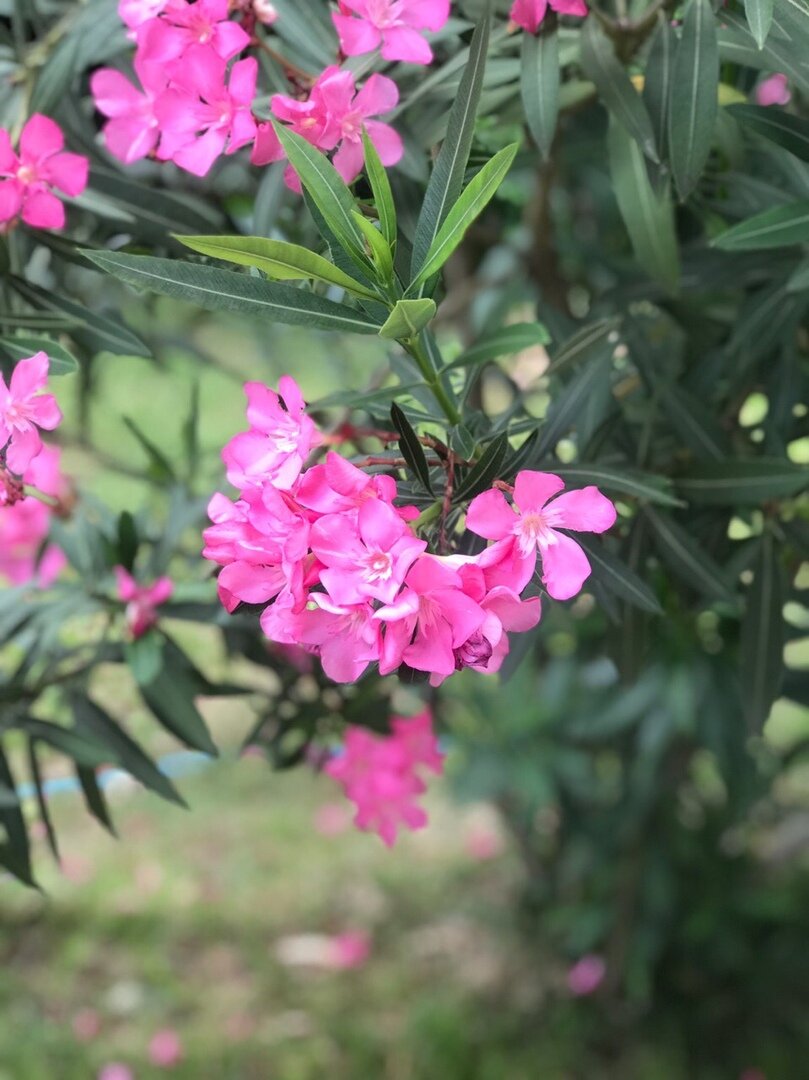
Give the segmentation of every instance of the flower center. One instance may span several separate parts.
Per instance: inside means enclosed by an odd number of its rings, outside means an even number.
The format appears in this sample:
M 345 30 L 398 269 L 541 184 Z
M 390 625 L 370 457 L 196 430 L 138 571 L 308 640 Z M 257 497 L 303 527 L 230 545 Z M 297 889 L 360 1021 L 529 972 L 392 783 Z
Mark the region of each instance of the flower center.
M 17 171 L 17 177 L 20 182 L 26 185 L 29 185 L 35 182 L 37 178 L 37 173 L 34 165 L 24 164 Z
M 549 512 L 531 511 L 522 516 L 512 530 L 517 538 L 522 555 L 526 558 L 536 546 L 541 550 L 556 544 L 557 538 L 552 528 L 553 516 Z
M 379 30 L 390 28 L 396 25 L 399 21 L 401 3 L 397 0 L 369 0 L 367 7 L 368 20 Z
M 392 560 L 389 553 L 380 551 L 372 551 L 363 558 L 364 569 L 363 576 L 365 580 L 369 582 L 378 581 L 387 581 L 391 577 L 392 571 Z
M 267 433 L 270 440 L 278 452 L 290 454 L 294 452 L 298 447 L 298 429 L 293 423 L 282 420 L 271 430 Z

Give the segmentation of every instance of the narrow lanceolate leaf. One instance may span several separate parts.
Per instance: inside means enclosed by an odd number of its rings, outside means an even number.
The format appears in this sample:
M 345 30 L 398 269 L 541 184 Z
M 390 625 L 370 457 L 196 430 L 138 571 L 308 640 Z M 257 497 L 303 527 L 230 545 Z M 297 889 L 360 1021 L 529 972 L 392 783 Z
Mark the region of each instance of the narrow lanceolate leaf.
M 792 293 L 803 292 L 809 290 L 809 258 L 803 260 L 793 272 L 787 282 L 786 287 L 787 292 Z
M 462 484 L 457 487 L 455 493 L 455 500 L 461 502 L 468 500 L 492 486 L 493 481 L 499 477 L 510 448 L 507 435 L 503 434 L 499 436 L 488 445 L 477 462 L 467 474 Z
M 747 506 L 758 506 L 773 499 L 793 497 L 809 488 L 809 469 L 780 458 L 756 458 L 748 460 L 733 460 L 705 463 L 695 466 L 685 475 L 678 478 L 676 482 L 679 490 L 690 502 L 704 505 Z
M 43 788 L 43 777 L 38 755 L 37 743 L 35 738 L 28 738 L 28 761 L 32 784 L 35 790 L 40 818 L 44 826 L 48 844 L 54 859 L 58 862 L 60 858 L 57 840 Z
M 462 240 L 467 230 L 493 197 L 511 166 L 519 148 L 518 144 L 513 144 L 500 151 L 483 166 L 463 191 L 450 210 L 432 243 L 421 268 L 413 281 L 411 288 L 416 287 L 438 272 Z
M 555 28 L 537 35 L 526 33 L 522 36 L 521 90 L 525 118 L 530 132 L 545 159 L 549 157 L 558 121 L 560 72 L 558 34 Z
M 0 864 L 26 885 L 35 885 L 31 863 L 29 839 L 26 824 L 19 804 L 13 800 L 16 784 L 7 759 L 0 747 L 0 787 L 12 795 L 0 805 L 0 824 L 4 831 L 4 838 L 0 844 Z
M 325 155 L 288 128 L 276 124 L 276 130 L 290 163 L 322 215 L 327 225 L 345 251 L 360 268 L 366 271 L 372 268 L 365 251 L 363 236 L 353 217 L 356 208 L 356 202 L 349 189 Z
M 656 596 L 645 582 L 625 563 L 608 552 L 603 544 L 577 534 L 575 539 L 585 551 L 592 566 L 594 578 L 610 592 L 635 607 L 652 614 L 662 614 L 663 610 Z
M 673 205 L 667 189 L 658 195 L 654 190 L 649 179 L 645 160 L 637 144 L 615 120 L 611 117 L 608 138 L 610 167 L 615 195 L 635 253 L 639 262 L 649 275 L 662 284 L 670 294 L 676 293 L 679 283 L 679 262 Z
M 502 327 L 482 337 L 454 360 L 445 366 L 445 371 L 478 365 L 501 356 L 512 355 L 527 349 L 548 344 L 550 337 L 545 325 L 538 323 L 518 323 Z
M 794 245 L 809 242 L 809 200 L 803 200 L 774 208 L 746 220 L 720 234 L 713 242 L 715 246 L 728 251 L 760 250 Z
M 191 748 L 213 756 L 217 756 L 217 751 L 202 717 L 193 700 L 194 688 L 186 673 L 175 668 L 161 667 L 156 677 L 146 684 L 140 686 L 140 692 L 151 711 L 164 727 Z
M 436 305 L 434 301 L 428 298 L 398 300 L 389 317 L 383 326 L 378 330 L 379 336 L 392 340 L 405 340 L 417 336 L 420 331 L 426 327 L 436 314 Z
M 585 73 L 595 84 L 601 98 L 611 114 L 651 160 L 659 161 L 651 122 L 642 98 L 637 92 L 623 66 L 617 59 L 612 42 L 606 35 L 595 18 L 587 18 L 580 34 L 581 48 L 581 60 Z
M 595 350 L 599 349 L 605 344 L 605 340 L 619 325 L 620 320 L 616 317 L 609 317 L 584 326 L 563 343 L 553 352 L 548 374 L 556 374 L 568 367 L 573 366 L 585 359 Z
M 375 275 L 377 280 L 386 285 L 392 283 L 394 266 L 392 249 L 380 231 L 373 224 L 358 211 L 354 211 L 353 218 L 364 238 L 367 252 L 376 271 Z
M 550 409 L 545 423 L 541 429 L 535 451 L 537 459 L 553 449 L 557 443 L 577 422 L 590 397 L 611 365 L 611 356 L 605 355 L 584 367 L 554 401 Z
M 419 480 L 424 488 L 431 494 L 433 493 L 428 466 L 422 445 L 404 413 L 399 406 L 394 403 L 391 406 L 391 419 L 394 426 L 399 435 L 399 447 L 403 456 L 411 470 Z
M 415 278 L 419 273 L 436 236 L 447 215 L 461 193 L 474 133 L 475 122 L 482 86 L 489 40 L 490 22 L 489 4 L 487 2 L 472 39 L 469 58 L 450 112 L 446 136 L 429 181 L 415 231 L 411 265 L 411 276 Z
M 386 170 L 373 143 L 368 136 L 367 131 L 363 129 L 363 140 L 365 169 L 370 183 L 379 220 L 381 232 L 391 249 L 395 249 L 397 238 L 397 216 L 389 178 Z
M 727 111 L 747 128 L 781 146 L 804 161 L 809 161 L 809 120 L 774 106 L 761 106 L 746 104 L 737 104 L 728 107 Z
M 75 373 L 78 369 L 78 360 L 60 343 L 51 338 L 26 335 L 0 339 L 0 349 L 13 359 L 18 360 L 29 357 L 40 351 L 44 351 L 50 358 L 49 375 L 55 376 Z
M 691 0 L 685 14 L 682 32 L 674 60 L 670 90 L 669 111 L 669 151 L 672 170 L 680 197 L 684 200 L 696 186 L 708 158 L 712 143 L 717 110 L 717 93 L 719 70 L 719 59 L 716 22 L 709 0 Z
M 379 295 L 354 279 L 323 257 L 302 247 L 287 242 L 255 237 L 229 236 L 177 236 L 180 242 L 198 253 L 240 265 L 259 269 L 275 280 L 316 280 L 345 289 L 357 296 L 373 300 L 379 300 Z
M 773 18 L 774 0 L 745 0 L 745 13 L 750 30 L 757 43 L 759 49 L 762 49 L 769 33 Z
M 136 287 L 164 294 L 212 310 L 228 310 L 291 325 L 301 325 L 317 329 L 376 335 L 380 327 L 362 312 L 290 286 L 261 280 L 244 274 L 175 260 L 101 252 L 86 252 L 87 257 L 103 270 Z
M 105 798 L 98 781 L 95 769 L 77 764 L 76 769 L 77 778 L 81 787 L 87 809 L 96 819 L 105 828 L 114 836 L 117 835 L 107 805 Z
M 753 570 L 754 578 L 747 595 L 746 609 L 742 620 L 740 650 L 740 672 L 743 691 L 743 706 L 750 730 L 757 733 L 761 731 L 780 689 L 784 672 L 785 625 L 783 615 L 783 607 L 786 599 L 783 573 L 775 543 L 770 534 L 764 534 Z
M 633 497 L 645 502 L 672 507 L 684 505 L 671 491 L 671 481 L 666 477 L 628 468 L 618 467 L 613 468 L 596 463 L 577 465 L 554 466 L 553 471 L 566 481 L 567 485 L 577 487 L 592 484 L 603 488 L 609 492 L 615 492 Z
M 668 18 L 661 13 L 653 38 L 646 66 L 642 96 L 650 118 L 660 156 L 666 161 L 668 155 L 668 116 L 673 62 L 676 46 L 676 38 Z
M 729 450 L 728 440 L 710 408 L 706 407 L 701 400 L 675 384 L 661 381 L 657 388 L 665 419 L 686 445 L 698 458 L 720 460 L 726 457 Z
M 644 515 L 654 534 L 656 547 L 661 557 L 685 584 L 711 598 L 735 602 L 734 592 L 723 570 L 687 531 L 670 517 L 656 512 L 647 506 L 644 510 Z

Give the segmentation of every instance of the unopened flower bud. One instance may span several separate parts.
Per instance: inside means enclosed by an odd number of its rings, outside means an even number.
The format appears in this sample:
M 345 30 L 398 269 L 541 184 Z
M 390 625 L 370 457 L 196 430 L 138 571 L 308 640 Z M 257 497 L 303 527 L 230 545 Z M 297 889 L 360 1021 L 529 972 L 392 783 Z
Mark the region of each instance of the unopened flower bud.
M 476 631 L 464 644 L 454 650 L 456 670 L 461 670 L 467 666 L 485 666 L 491 657 L 493 649 L 491 644 L 480 631 Z
M 257 20 L 264 25 L 271 25 L 278 19 L 278 12 L 274 5 L 268 0 L 253 0 L 253 11 Z

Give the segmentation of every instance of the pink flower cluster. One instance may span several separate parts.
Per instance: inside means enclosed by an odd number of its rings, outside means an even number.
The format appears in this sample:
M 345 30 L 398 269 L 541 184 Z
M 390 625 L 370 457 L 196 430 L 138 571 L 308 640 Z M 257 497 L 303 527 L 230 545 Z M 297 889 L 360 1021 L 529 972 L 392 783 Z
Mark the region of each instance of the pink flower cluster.
M 284 375 L 277 394 L 258 383 L 247 383 L 249 430 L 234 437 L 222 452 L 228 479 L 240 492 L 236 502 L 219 493 L 211 501 L 203 555 L 222 567 L 218 580 L 219 597 L 229 612 L 244 604 L 265 605 L 260 622 L 267 637 L 279 644 L 304 646 L 319 656 L 326 674 L 336 682 L 354 682 L 375 662 L 384 676 L 404 665 L 429 674 L 434 686 L 464 666 L 490 673 L 498 670 L 509 650 L 508 632 L 532 629 L 540 618 L 540 598 L 521 599 L 541 556 L 543 581 L 550 595 L 563 600 L 576 594 L 591 571 L 585 553 L 564 530 L 603 532 L 615 522 L 615 507 L 594 487 L 560 494 L 564 482 L 555 475 L 526 471 L 517 475 L 512 506 L 498 488 L 481 494 L 469 506 L 467 528 L 494 542 L 477 556 L 433 555 L 414 530 L 415 508 L 397 506 L 397 482 L 390 475 L 368 474 L 333 451 L 308 469 L 303 465 L 320 440 L 295 380 Z
M 0 475 L 0 576 L 15 586 L 35 582 L 45 588 L 58 577 L 67 562 L 63 552 L 54 545 L 47 545 L 40 555 L 42 546 L 48 535 L 53 509 L 33 496 L 5 501 L 7 492 Z M 23 483 L 56 500 L 63 500 L 68 497 L 69 487 L 61 472 L 59 449 L 45 446 L 31 462 L 23 474 Z
M 326 773 L 341 784 L 348 799 L 356 805 L 355 824 L 361 829 L 377 832 L 387 846 L 394 844 L 400 824 L 412 830 L 423 828 L 427 823 L 427 814 L 415 801 L 427 788 L 418 770 L 427 769 L 440 776 L 443 769 L 443 757 L 434 734 L 429 709 L 412 718 L 392 717 L 390 735 L 377 735 L 363 728 L 352 726 L 347 729 L 344 745 L 339 755 L 332 758 L 325 767 Z
M 104 137 L 109 153 L 128 164 L 151 155 L 201 177 L 206 175 L 219 157 L 250 146 L 252 163 L 262 166 L 285 157 L 273 125 L 255 118 L 253 108 L 257 92 L 258 63 L 254 57 L 238 57 L 255 42 L 245 27 L 250 20 L 273 21 L 272 12 L 251 4 L 246 12 L 224 0 L 122 0 L 119 11 L 135 42 L 134 68 L 139 86 L 115 69 L 105 68 L 94 73 L 90 84 L 97 110 L 105 116 Z M 403 156 L 402 141 L 393 129 L 373 118 L 392 109 L 398 101 L 398 91 L 392 80 L 373 74 L 358 93 L 353 73 L 335 66 L 323 70 L 306 95 L 275 95 L 271 101 L 272 114 L 325 153 L 334 151 L 334 163 L 348 183 L 355 179 L 362 167 L 362 130 L 364 125 L 386 166 L 394 164 Z M 287 181 L 300 190 L 291 169 Z M 231 17 L 234 13 L 244 16 L 244 25 Z M 396 10 L 405 0 L 389 5 Z
M 80 195 L 87 185 L 89 162 L 86 157 L 64 151 L 64 139 L 61 129 L 55 121 L 41 114 L 35 114 L 28 119 L 21 132 L 18 150 L 14 150 L 8 130 L 0 128 L 0 232 L 5 231 L 19 219 L 33 228 L 60 229 L 65 225 L 65 213 L 63 204 L 53 191 L 58 190 L 71 197 Z
M 432 50 L 419 31 L 439 31 L 449 19 L 450 0 L 339 0 L 339 12 L 331 15 L 339 36 L 341 49 L 346 56 L 362 55 L 380 48 L 383 59 L 390 61 L 401 61 L 424 65 L 431 63 L 433 58 Z

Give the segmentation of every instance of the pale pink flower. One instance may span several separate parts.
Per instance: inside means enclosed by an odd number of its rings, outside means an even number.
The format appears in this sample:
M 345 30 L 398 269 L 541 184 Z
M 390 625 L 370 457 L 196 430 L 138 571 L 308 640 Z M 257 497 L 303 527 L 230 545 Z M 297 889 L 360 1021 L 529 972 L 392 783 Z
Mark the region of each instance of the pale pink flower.
M 536 34 L 546 14 L 548 6 L 560 14 L 582 17 L 587 14 L 588 9 L 584 0 L 515 0 L 510 13 L 510 18 L 513 23 L 530 33 Z
M 47 587 L 57 578 L 66 564 L 64 553 L 54 545 L 47 546 L 40 556 L 42 545 L 48 534 L 53 511 L 46 504 L 32 496 L 27 496 L 10 505 L 3 505 L 0 498 L 0 575 L 15 585 L 34 582 L 41 587 Z M 23 477 L 24 483 L 53 498 L 63 498 L 67 493 L 68 488 L 60 469 L 60 452 L 56 448 L 44 447 L 27 468 Z
M 8 132 L 0 127 L 0 227 L 20 216 L 27 225 L 38 228 L 59 229 L 65 225 L 65 213 L 63 203 L 52 193 L 54 188 L 72 197 L 81 194 L 87 185 L 89 161 L 86 157 L 64 151 L 64 138 L 58 123 L 41 114 L 33 114 L 22 129 L 18 153 L 14 152 Z
M 464 592 L 462 576 L 439 557 L 425 554 L 416 561 L 405 580 L 405 587 L 393 602 L 377 610 L 374 617 L 385 623 L 384 637 L 379 669 L 382 675 L 395 671 L 403 662 L 412 668 L 442 676 L 452 675 L 457 665 L 456 653 L 482 626 L 487 615 L 482 607 Z
M 278 395 L 261 383 L 253 382 L 244 385 L 248 401 L 247 416 L 251 430 L 236 436 L 227 444 L 222 454 L 230 483 L 241 489 L 268 483 L 284 491 L 293 487 L 312 448 L 319 444 L 320 437 L 312 420 L 306 414 L 304 400 L 296 381 L 287 375 L 280 377 Z
M 126 1064 L 119 1062 L 111 1062 L 101 1067 L 97 1075 L 97 1080 L 135 1080 L 135 1074 Z
M 569 970 L 567 974 L 567 985 L 571 993 L 576 996 L 587 996 L 593 994 L 601 984 L 606 974 L 606 964 L 603 958 L 596 954 L 587 954 L 579 959 Z
M 195 45 L 208 46 L 226 62 L 250 45 L 250 36 L 240 24 L 230 19 L 228 0 L 196 0 L 192 4 L 181 0 L 174 0 L 159 16 L 141 24 L 137 31 L 138 56 L 142 63 L 163 64 L 184 57 L 186 51 Z
M 258 69 L 257 61 L 252 57 L 233 63 L 226 83 L 227 63 L 209 46 L 194 45 L 186 50 L 181 59 L 171 64 L 171 81 L 169 89 L 158 97 L 155 103 L 155 113 L 161 129 L 160 156 L 197 176 L 205 176 L 221 154 L 232 154 L 255 139 L 257 127 L 252 112 Z
M 38 429 L 53 430 L 60 424 L 62 415 L 55 398 L 50 394 L 42 392 L 47 384 L 49 359 L 45 352 L 38 352 L 34 356 L 19 361 L 13 370 L 8 387 L 0 372 L 0 453 L 5 447 L 5 461 L 11 472 L 22 475 L 43 447 Z
M 449 19 L 450 0 L 339 0 L 340 11 L 332 15 L 340 40 L 341 51 L 347 56 L 355 56 L 370 52 L 381 46 L 381 54 L 384 60 L 428 64 L 433 60 L 432 50 L 419 31 L 439 31 Z
M 333 970 L 351 970 L 364 966 L 370 956 L 371 948 L 370 936 L 363 930 L 345 932 L 331 937 L 324 965 Z
M 388 847 L 395 842 L 399 826 L 403 825 L 412 830 L 423 828 L 427 823 L 427 816 L 416 800 L 426 789 L 418 769 L 427 768 L 440 775 L 443 768 L 443 757 L 432 729 L 432 719 L 428 710 L 410 719 L 397 717 L 392 720 L 392 733 L 384 736 L 376 735 L 363 728 L 351 726 L 347 729 L 342 753 L 327 763 L 324 771 L 342 785 L 346 795 L 356 806 L 355 824 L 361 829 L 375 831 Z
M 339 605 L 360 604 L 371 598 L 390 604 L 397 594 L 412 563 L 426 549 L 426 543 L 418 538 L 392 507 L 378 499 L 370 499 L 363 502 L 356 514 L 329 514 L 318 520 L 312 527 L 311 544 L 313 552 L 326 569 L 321 571 L 320 579 L 333 601 Z
M 158 622 L 158 608 L 169 600 L 173 592 L 173 584 L 169 577 L 161 577 L 148 586 L 139 585 L 127 570 L 121 566 L 115 566 L 114 571 L 116 577 L 118 598 L 126 604 L 125 617 L 127 627 L 132 637 L 136 639 L 142 636 Z
M 85 1008 L 80 1010 L 74 1015 L 71 1026 L 75 1036 L 80 1042 L 89 1042 L 95 1039 L 99 1035 L 101 1028 L 101 1017 L 97 1010 L 89 1008 Z
M 149 1060 L 153 1065 L 163 1068 L 170 1068 L 179 1063 L 183 1057 L 183 1047 L 178 1034 L 174 1029 L 165 1028 L 156 1032 L 149 1042 L 148 1051 Z
M 252 5 L 252 10 L 258 22 L 264 25 L 272 25 L 278 20 L 278 12 L 271 0 L 253 0 Z
M 139 90 L 119 71 L 109 68 L 100 69 L 91 76 L 90 86 L 96 108 L 107 120 L 102 129 L 107 149 L 116 158 L 128 164 L 145 157 L 155 150 L 160 136 L 160 125 L 155 109 L 157 100 L 167 89 L 168 77 L 164 66 L 143 64 L 136 55 L 134 67 L 143 89 Z
M 502 542 L 500 548 L 489 549 L 486 559 L 481 559 L 481 566 L 503 551 L 513 556 L 520 577 L 516 582 L 509 576 L 502 582 L 519 593 L 534 573 L 538 551 L 542 559 L 542 581 L 553 598 L 563 600 L 577 595 L 592 569 L 582 548 L 560 529 L 601 533 L 612 527 L 616 519 L 615 506 L 593 486 L 569 491 L 548 502 L 564 488 L 564 480 L 553 474 L 524 470 L 517 475 L 514 490 L 514 505 L 510 507 L 501 490 L 491 489 L 474 498 L 467 512 L 467 527 L 473 532 L 488 539 Z
M 788 84 L 787 76 L 779 72 L 766 78 L 756 86 L 755 95 L 757 103 L 762 106 L 785 105 L 789 103 L 792 97 Z

